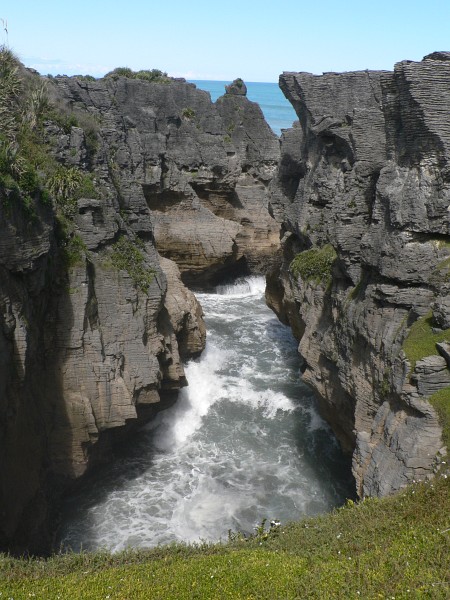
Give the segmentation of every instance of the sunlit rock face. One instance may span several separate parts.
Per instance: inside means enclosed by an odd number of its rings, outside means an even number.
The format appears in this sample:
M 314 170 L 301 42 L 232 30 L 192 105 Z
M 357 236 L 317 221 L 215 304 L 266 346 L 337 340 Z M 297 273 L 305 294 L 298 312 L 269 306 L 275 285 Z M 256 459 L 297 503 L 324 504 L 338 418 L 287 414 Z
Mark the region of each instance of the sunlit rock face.
M 284 321 L 289 322 L 300 341 L 299 351 L 305 360 L 305 378 L 318 393 L 322 409 L 343 444 L 353 455 L 353 468 L 359 496 L 388 494 L 410 481 L 432 475 L 436 465 L 436 457 L 443 444 L 436 412 L 427 400 L 432 392 L 450 385 L 450 373 L 445 358 L 436 355 L 417 362 L 413 369 L 401 348 L 413 322 L 431 312 L 436 330 L 449 327 L 449 285 L 448 281 L 450 181 L 448 175 L 450 131 L 450 65 L 448 53 L 434 53 L 420 62 L 400 62 L 392 72 L 329 73 L 319 76 L 303 73 L 284 73 L 280 78 L 280 86 L 298 114 L 299 124 L 283 134 L 279 170 L 271 185 L 271 211 L 283 226 L 283 269 L 270 275 L 267 300 Z M 300 266 L 309 258 L 301 252 L 328 245 L 332 245 L 337 257 L 325 273 L 318 262 L 312 275 Z M 289 267 L 295 255 L 298 268 Z M 309 257 L 320 256 L 315 249 Z
M 116 81 L 80 82 L 74 79 L 57 79 L 58 91 L 70 105 L 80 105 L 103 122 L 102 135 L 106 143 L 102 167 L 105 177 L 111 177 L 120 197 L 121 210 L 135 231 L 145 230 L 152 226 L 157 248 L 160 254 L 177 262 L 184 282 L 196 288 L 210 287 L 227 275 L 242 273 L 265 274 L 279 258 L 279 224 L 269 215 L 267 190 L 279 158 L 279 141 L 266 122 L 258 105 L 248 100 L 245 95 L 229 91 L 213 105 L 208 93 L 182 81 L 173 81 L 169 84 L 154 84 L 120 77 Z

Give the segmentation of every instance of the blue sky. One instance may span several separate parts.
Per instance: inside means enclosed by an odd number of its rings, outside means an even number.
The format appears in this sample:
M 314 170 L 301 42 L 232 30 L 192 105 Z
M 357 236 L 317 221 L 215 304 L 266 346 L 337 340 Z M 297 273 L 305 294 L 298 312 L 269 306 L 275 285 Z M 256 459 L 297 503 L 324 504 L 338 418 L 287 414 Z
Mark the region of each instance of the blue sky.
M 66 2 L 62 0 L 0 0 L 0 18 L 8 20 L 8 36 L 1 30 L 0 42 L 9 44 L 27 66 L 32 66 L 42 73 L 67 74 L 88 73 L 99 76 L 117 66 L 127 66 L 134 69 L 159 68 L 174 76 L 183 76 L 189 79 L 206 79 L 229 80 L 239 76 L 248 81 L 277 81 L 281 71 L 307 71 L 315 73 L 363 69 L 392 69 L 395 62 L 405 59 L 416 60 L 435 50 L 450 50 L 450 0 L 374 0 L 370 2 L 327 0 L 227 0 L 223 2 L 200 0 L 129 0 L 125 2 L 98 0 Z

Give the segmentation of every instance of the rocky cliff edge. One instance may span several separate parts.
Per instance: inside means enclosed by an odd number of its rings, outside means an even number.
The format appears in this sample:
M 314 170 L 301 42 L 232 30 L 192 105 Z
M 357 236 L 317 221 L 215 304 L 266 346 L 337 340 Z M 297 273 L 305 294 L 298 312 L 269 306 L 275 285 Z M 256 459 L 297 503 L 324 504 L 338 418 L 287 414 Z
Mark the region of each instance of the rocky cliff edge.
M 306 73 L 283 73 L 279 84 L 300 118 L 295 128 L 283 132 L 281 161 L 271 188 L 271 210 L 283 227 L 284 266 L 269 278 L 267 300 L 284 321 L 289 322 L 300 341 L 299 350 L 305 361 L 305 379 L 318 393 L 321 407 L 345 448 L 353 454 L 353 470 L 359 496 L 388 494 L 413 480 L 433 476 L 445 453 L 441 427 L 432 396 L 450 391 L 449 356 L 433 342 L 450 339 L 449 267 L 450 247 L 449 226 L 450 54 L 434 53 L 420 62 L 405 61 L 396 65 L 393 73 L 364 71 L 317 76 Z

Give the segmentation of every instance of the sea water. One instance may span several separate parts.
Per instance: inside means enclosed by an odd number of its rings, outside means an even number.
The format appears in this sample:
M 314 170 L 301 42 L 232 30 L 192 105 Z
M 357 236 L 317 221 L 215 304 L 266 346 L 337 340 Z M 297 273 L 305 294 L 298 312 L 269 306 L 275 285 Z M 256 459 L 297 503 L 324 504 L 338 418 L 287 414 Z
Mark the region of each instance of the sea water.
M 130 547 L 148 547 L 175 541 L 225 540 L 229 530 L 250 533 L 266 518 L 285 522 L 328 511 L 353 495 L 349 461 L 341 453 L 338 445 L 328 426 L 320 417 L 311 391 L 302 383 L 296 342 L 288 328 L 281 324 L 264 303 L 264 278 L 244 278 L 229 286 L 220 286 L 215 293 L 197 295 L 204 309 L 208 333 L 206 349 L 199 359 L 191 361 L 185 368 L 189 386 L 183 389 L 176 404 L 162 413 L 125 447 L 112 465 L 87 482 L 83 489 L 66 502 L 59 539 L 61 546 L 75 550 L 105 547 L 115 551 Z
M 247 90 L 247 98 L 259 104 L 261 108 L 266 120 L 272 129 L 277 135 L 281 135 L 281 130 L 292 127 L 292 123 L 298 118 L 293 108 L 281 91 L 277 83 L 246 82 Z M 219 81 L 208 81 L 194 80 L 190 82 L 195 84 L 198 88 L 209 92 L 212 100 L 214 102 L 225 93 L 225 86 L 231 82 Z

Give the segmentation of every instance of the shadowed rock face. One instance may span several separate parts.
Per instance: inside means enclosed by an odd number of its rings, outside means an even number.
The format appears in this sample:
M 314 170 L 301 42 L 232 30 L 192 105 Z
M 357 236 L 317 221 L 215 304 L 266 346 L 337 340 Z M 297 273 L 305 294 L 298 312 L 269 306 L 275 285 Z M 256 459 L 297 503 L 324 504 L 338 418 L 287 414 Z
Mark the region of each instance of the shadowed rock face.
M 413 373 L 401 347 L 412 323 L 432 308 L 437 327 L 449 327 L 449 283 L 441 268 L 449 255 L 449 217 L 450 183 L 448 179 L 450 104 L 450 64 L 447 53 L 434 53 L 419 63 L 403 62 L 396 65 L 394 72 L 359 72 L 316 76 L 305 73 L 284 73 L 280 78 L 281 88 L 297 112 L 300 124 L 282 134 L 280 167 L 271 185 L 271 210 L 284 229 L 283 247 L 285 259 L 281 272 L 270 277 L 267 295 L 270 304 L 283 320 L 290 323 L 300 342 L 299 350 L 306 362 L 305 379 L 317 390 L 324 413 L 336 431 L 344 447 L 353 453 L 353 468 L 359 496 L 388 494 L 414 479 L 433 474 L 436 454 L 442 445 L 441 432 L 435 411 L 426 399 L 433 392 L 449 385 L 450 375 L 445 358 L 436 355 L 418 362 Z M 337 257 L 327 276 L 296 278 L 288 268 L 294 256 L 309 248 L 328 244 L 334 247 Z
M 45 552 L 49 549 L 56 508 L 61 493 L 69 484 L 95 465 L 111 458 L 111 444 L 173 401 L 173 395 L 186 381 L 181 360 L 199 354 L 204 347 L 205 333 L 200 305 L 181 282 L 177 268 L 171 261 L 159 258 L 151 242 L 142 250 L 146 268 L 152 269 L 154 276 L 146 294 L 138 289 L 126 271 L 117 271 L 108 261 L 108 231 L 115 228 L 111 222 L 113 210 L 105 200 L 101 209 L 95 200 L 95 211 L 105 219 L 105 237 L 95 249 L 90 229 L 81 225 L 77 231 L 90 247 L 89 255 L 69 268 L 57 253 L 51 210 L 42 211 L 31 227 L 18 209 L 0 215 L 0 235 L 4 252 L 0 251 L 0 365 L 0 435 L 2 451 L 0 462 L 0 546 L 15 552 Z M 9 238 L 14 227 L 15 247 Z M 126 235 L 124 224 L 118 228 Z
M 52 209 L 37 205 L 37 218 L 30 223 L 19 207 L 0 203 L 0 440 L 3 450 L 0 459 L 0 548 L 16 552 L 44 553 L 49 550 L 60 496 L 75 481 L 95 465 L 110 459 L 113 443 L 174 401 L 178 389 L 186 384 L 182 361 L 199 354 L 206 345 L 201 306 L 180 279 L 201 288 L 213 285 L 219 278 L 240 272 L 265 273 L 279 258 L 279 225 L 268 213 L 267 189 L 279 157 L 279 141 L 266 124 L 259 107 L 240 95 L 230 94 L 213 105 L 208 94 L 182 81 L 158 84 L 123 78 L 89 82 L 64 77 L 48 81 L 49 99 L 81 121 L 82 126 L 60 126 L 54 121 L 45 123 L 43 140 L 58 162 L 90 174 L 95 180 L 97 198 L 79 198 L 73 217 L 73 231 L 83 248 L 77 259 L 67 262 L 61 249 L 61 232 Z M 142 288 L 129 271 L 114 267 L 114 250 L 121 239 L 140 249 L 140 269 L 153 274 L 146 290 Z

